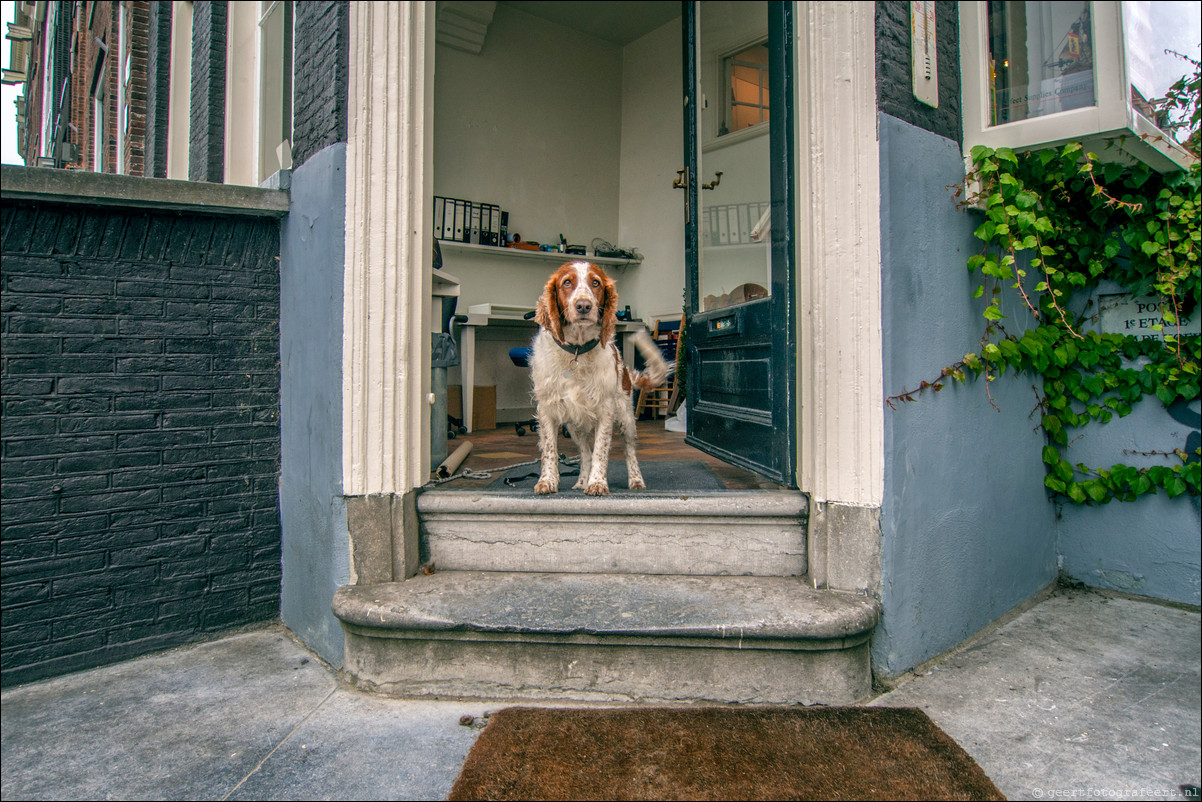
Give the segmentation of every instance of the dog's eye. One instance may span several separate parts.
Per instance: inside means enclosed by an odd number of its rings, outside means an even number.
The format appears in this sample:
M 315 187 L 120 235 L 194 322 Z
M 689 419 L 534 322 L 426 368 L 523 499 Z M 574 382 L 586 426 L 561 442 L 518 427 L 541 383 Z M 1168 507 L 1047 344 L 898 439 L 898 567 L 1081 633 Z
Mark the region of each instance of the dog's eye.
M 600 282 L 598 279 L 594 278 L 593 280 L 592 278 L 592 286 L 594 287 L 598 287 L 600 286 Z

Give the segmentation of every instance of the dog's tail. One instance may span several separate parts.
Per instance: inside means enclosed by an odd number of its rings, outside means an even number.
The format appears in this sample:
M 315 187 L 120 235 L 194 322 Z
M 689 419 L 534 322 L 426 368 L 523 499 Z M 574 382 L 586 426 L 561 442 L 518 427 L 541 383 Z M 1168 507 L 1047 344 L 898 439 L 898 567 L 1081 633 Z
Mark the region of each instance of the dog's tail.
M 660 350 L 653 341 L 645 329 L 641 329 L 630 335 L 636 347 L 643 357 L 645 364 L 642 371 L 632 371 L 633 383 L 644 390 L 650 390 L 662 386 L 668 374 L 668 366 Z

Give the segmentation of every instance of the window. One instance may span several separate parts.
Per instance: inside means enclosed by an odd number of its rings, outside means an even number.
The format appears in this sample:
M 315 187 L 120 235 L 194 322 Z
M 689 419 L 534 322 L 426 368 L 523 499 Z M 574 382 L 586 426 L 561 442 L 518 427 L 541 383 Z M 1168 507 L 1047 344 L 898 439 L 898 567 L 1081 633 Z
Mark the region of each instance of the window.
M 193 3 L 182 0 L 175 0 L 172 5 L 170 83 L 168 113 L 168 155 L 167 178 L 184 180 L 188 178 L 189 164 L 191 53 Z
M 279 170 L 291 168 L 292 102 L 292 3 L 279 0 L 261 0 L 260 32 L 259 139 L 259 181 L 263 181 Z
M 1197 58 L 1198 3 L 1141 3 L 1068 0 L 1057 2 L 961 2 L 961 67 L 963 79 L 964 149 L 966 156 L 974 146 L 1030 148 L 1079 140 L 1103 158 L 1140 160 L 1162 171 L 1190 165 L 1195 159 L 1159 126 L 1155 100 L 1146 93 L 1163 93 L 1172 80 L 1160 87 L 1145 79 L 1149 59 L 1158 58 L 1164 44 L 1150 35 L 1150 29 L 1190 32 L 1196 42 L 1185 53 Z M 1153 13 L 1183 15 L 1190 18 L 1173 21 L 1160 19 L 1153 25 L 1139 25 Z M 1187 72 L 1187 63 L 1180 59 L 1176 78 Z
M 988 62 L 991 75 L 991 124 L 996 125 L 1073 109 L 1096 105 L 1093 62 L 1092 31 L 1089 2 L 989 2 L 989 49 Z
M 769 111 L 768 49 L 765 41 L 724 59 L 723 64 L 724 83 L 729 92 L 725 118 L 718 133 L 721 136 L 768 121 Z
M 225 183 L 256 186 L 281 169 L 291 167 L 292 87 L 291 43 L 292 39 L 292 3 L 285 0 L 263 0 L 259 2 L 234 3 L 229 6 L 228 27 L 225 164 Z

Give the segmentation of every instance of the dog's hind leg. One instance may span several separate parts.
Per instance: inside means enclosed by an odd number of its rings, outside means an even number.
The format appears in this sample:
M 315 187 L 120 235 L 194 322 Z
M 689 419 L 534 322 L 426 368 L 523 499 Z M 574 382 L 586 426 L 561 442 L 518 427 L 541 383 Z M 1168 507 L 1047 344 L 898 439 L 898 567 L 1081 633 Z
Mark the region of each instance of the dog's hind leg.
M 558 437 L 560 422 L 540 409 L 537 414 L 539 422 L 539 439 L 541 466 L 540 477 L 535 486 L 535 494 L 548 494 L 558 492 L 559 474 Z

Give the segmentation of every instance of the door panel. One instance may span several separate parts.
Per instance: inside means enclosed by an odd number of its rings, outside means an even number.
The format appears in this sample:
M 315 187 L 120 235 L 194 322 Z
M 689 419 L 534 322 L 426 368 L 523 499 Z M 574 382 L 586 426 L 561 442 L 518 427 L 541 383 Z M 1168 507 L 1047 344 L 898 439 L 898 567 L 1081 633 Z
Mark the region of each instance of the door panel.
M 688 370 L 686 441 L 695 447 L 788 486 L 794 486 L 795 406 L 792 393 L 795 361 L 792 246 L 792 111 L 784 100 L 790 96 L 792 55 L 791 2 L 684 2 L 684 34 L 686 197 L 686 273 Z

